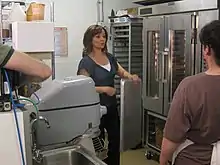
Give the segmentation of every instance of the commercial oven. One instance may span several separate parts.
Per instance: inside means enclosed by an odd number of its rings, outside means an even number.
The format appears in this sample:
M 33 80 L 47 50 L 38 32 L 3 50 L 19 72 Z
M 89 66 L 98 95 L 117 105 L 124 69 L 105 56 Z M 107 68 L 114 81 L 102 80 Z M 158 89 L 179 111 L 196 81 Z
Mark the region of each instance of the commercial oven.
M 219 19 L 219 2 L 216 0 L 185 0 L 140 7 L 139 10 L 139 16 L 144 17 L 143 26 L 143 102 L 143 106 L 146 112 L 146 136 L 147 146 L 159 152 L 161 144 L 162 138 L 161 132 L 163 132 L 164 126 L 173 97 L 175 91 L 180 83 L 185 77 L 196 74 L 206 69 L 202 54 L 201 44 L 199 42 L 199 32 L 205 24 L 213 20 Z
M 166 116 L 168 112 L 169 105 L 172 100 L 173 95 L 178 85 L 185 77 L 193 74 L 194 72 L 193 68 L 194 56 L 192 49 L 191 38 L 192 38 L 191 29 L 192 25 L 191 20 L 195 18 L 189 14 L 182 14 L 180 15 L 174 15 L 164 16 L 152 17 L 145 19 L 144 24 L 144 44 L 144 54 L 145 54 L 144 58 L 145 63 L 144 64 L 145 71 L 144 78 L 145 83 L 144 90 L 145 95 L 144 100 L 144 107 L 161 115 Z

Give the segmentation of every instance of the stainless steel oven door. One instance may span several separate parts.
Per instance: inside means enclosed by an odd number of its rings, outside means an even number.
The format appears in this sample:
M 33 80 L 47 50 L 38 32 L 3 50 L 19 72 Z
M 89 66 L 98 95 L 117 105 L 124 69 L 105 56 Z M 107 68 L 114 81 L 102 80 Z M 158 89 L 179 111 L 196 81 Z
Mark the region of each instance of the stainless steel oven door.
M 179 14 L 167 16 L 165 19 L 165 46 L 163 55 L 162 60 L 163 69 L 162 80 L 164 84 L 164 116 L 168 115 L 169 108 L 175 92 L 177 88 L 180 83 L 184 78 L 193 74 L 192 68 L 194 65 L 194 61 L 195 55 L 192 51 L 192 45 L 191 41 L 192 37 L 192 20 L 193 14 L 188 13 L 186 14 Z
M 146 109 L 155 113 L 161 114 L 162 116 L 163 106 L 163 88 L 162 77 L 161 72 L 162 74 L 161 68 L 162 52 L 164 45 L 164 17 L 153 17 L 151 18 L 147 18 L 144 20 L 143 37 L 143 43 L 144 47 L 143 54 L 143 87 L 143 101 L 144 109 Z

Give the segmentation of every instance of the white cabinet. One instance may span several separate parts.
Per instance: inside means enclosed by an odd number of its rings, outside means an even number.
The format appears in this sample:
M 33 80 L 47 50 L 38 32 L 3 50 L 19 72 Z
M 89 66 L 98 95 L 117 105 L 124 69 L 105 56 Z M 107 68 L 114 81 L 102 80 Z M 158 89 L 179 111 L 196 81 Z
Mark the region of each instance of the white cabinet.
M 55 51 L 54 50 L 54 23 L 50 22 L 27 22 L 23 21 L 25 22 L 16 22 L 12 23 L 12 42 L 14 49 L 18 50 L 19 51 L 32 53 L 51 52 Z

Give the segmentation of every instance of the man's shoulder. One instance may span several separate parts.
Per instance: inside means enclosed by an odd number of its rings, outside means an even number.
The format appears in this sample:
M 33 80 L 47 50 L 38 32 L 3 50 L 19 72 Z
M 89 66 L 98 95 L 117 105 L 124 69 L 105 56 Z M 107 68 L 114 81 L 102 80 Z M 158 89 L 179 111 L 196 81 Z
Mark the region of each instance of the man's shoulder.
M 184 78 L 183 80 L 186 84 L 188 82 L 193 82 L 203 79 L 205 75 L 205 73 L 197 73 L 199 74 L 192 75 Z
M 193 87 L 193 88 L 197 86 L 199 82 L 200 84 L 203 80 L 205 76 L 205 73 L 200 73 L 195 75 L 189 76 L 187 77 L 182 80 L 181 85 L 182 86 L 185 88 L 189 88 Z

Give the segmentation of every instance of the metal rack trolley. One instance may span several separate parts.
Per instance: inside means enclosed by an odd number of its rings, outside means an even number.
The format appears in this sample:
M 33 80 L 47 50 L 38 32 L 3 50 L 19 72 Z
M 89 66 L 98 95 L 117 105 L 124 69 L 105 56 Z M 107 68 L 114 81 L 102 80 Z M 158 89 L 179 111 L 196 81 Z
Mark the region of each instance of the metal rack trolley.
M 131 19 L 134 21 L 123 23 L 110 23 L 110 35 L 112 47 L 112 54 L 116 57 L 118 61 L 122 66 L 124 68 L 132 74 L 136 74 L 142 77 L 143 73 L 142 69 L 143 59 L 142 29 L 143 25 L 142 23 L 142 19 Z M 136 129 L 136 126 L 141 127 L 141 124 L 137 122 L 137 124 L 133 125 L 133 129 L 128 129 L 131 131 L 135 128 L 137 135 L 129 139 L 124 139 L 124 137 L 131 133 L 125 128 L 121 126 L 120 130 L 121 136 L 121 145 L 120 147 L 122 152 L 135 146 L 137 141 L 139 142 L 141 139 L 139 132 L 140 129 Z M 121 81 L 119 77 L 115 77 L 115 85 L 117 92 L 118 109 L 122 112 L 124 108 L 123 105 L 125 100 L 127 106 L 127 101 L 129 98 L 122 100 L 123 96 L 121 98 L 121 90 L 123 90 L 123 94 L 126 93 L 130 93 L 130 84 L 128 81 Z M 138 115 L 140 111 L 139 105 L 142 105 L 137 101 L 133 101 L 130 106 L 130 109 L 127 109 L 126 114 L 131 114 L 135 116 L 133 120 L 139 119 L 140 116 Z M 133 94 L 137 96 L 136 98 L 138 99 L 140 87 L 138 83 L 136 90 Z M 121 124 L 127 122 L 128 118 L 121 115 Z M 134 106 L 137 110 L 132 113 L 132 112 Z M 104 150 L 100 152 L 105 152 L 106 146 L 104 146 Z
M 141 19 L 135 18 L 137 19 L 131 19 L 131 22 L 121 23 L 112 23 L 110 29 L 111 27 L 112 45 L 112 52 L 115 57 L 117 57 L 117 59 L 121 66 L 126 69 L 129 73 L 136 74 L 140 77 L 142 78 L 143 72 L 143 66 L 142 68 L 143 62 L 143 51 L 142 34 L 142 30 L 143 26 L 142 19 Z M 115 83 L 115 84 L 117 92 L 117 96 L 119 105 L 120 105 L 120 78 L 116 76 Z

